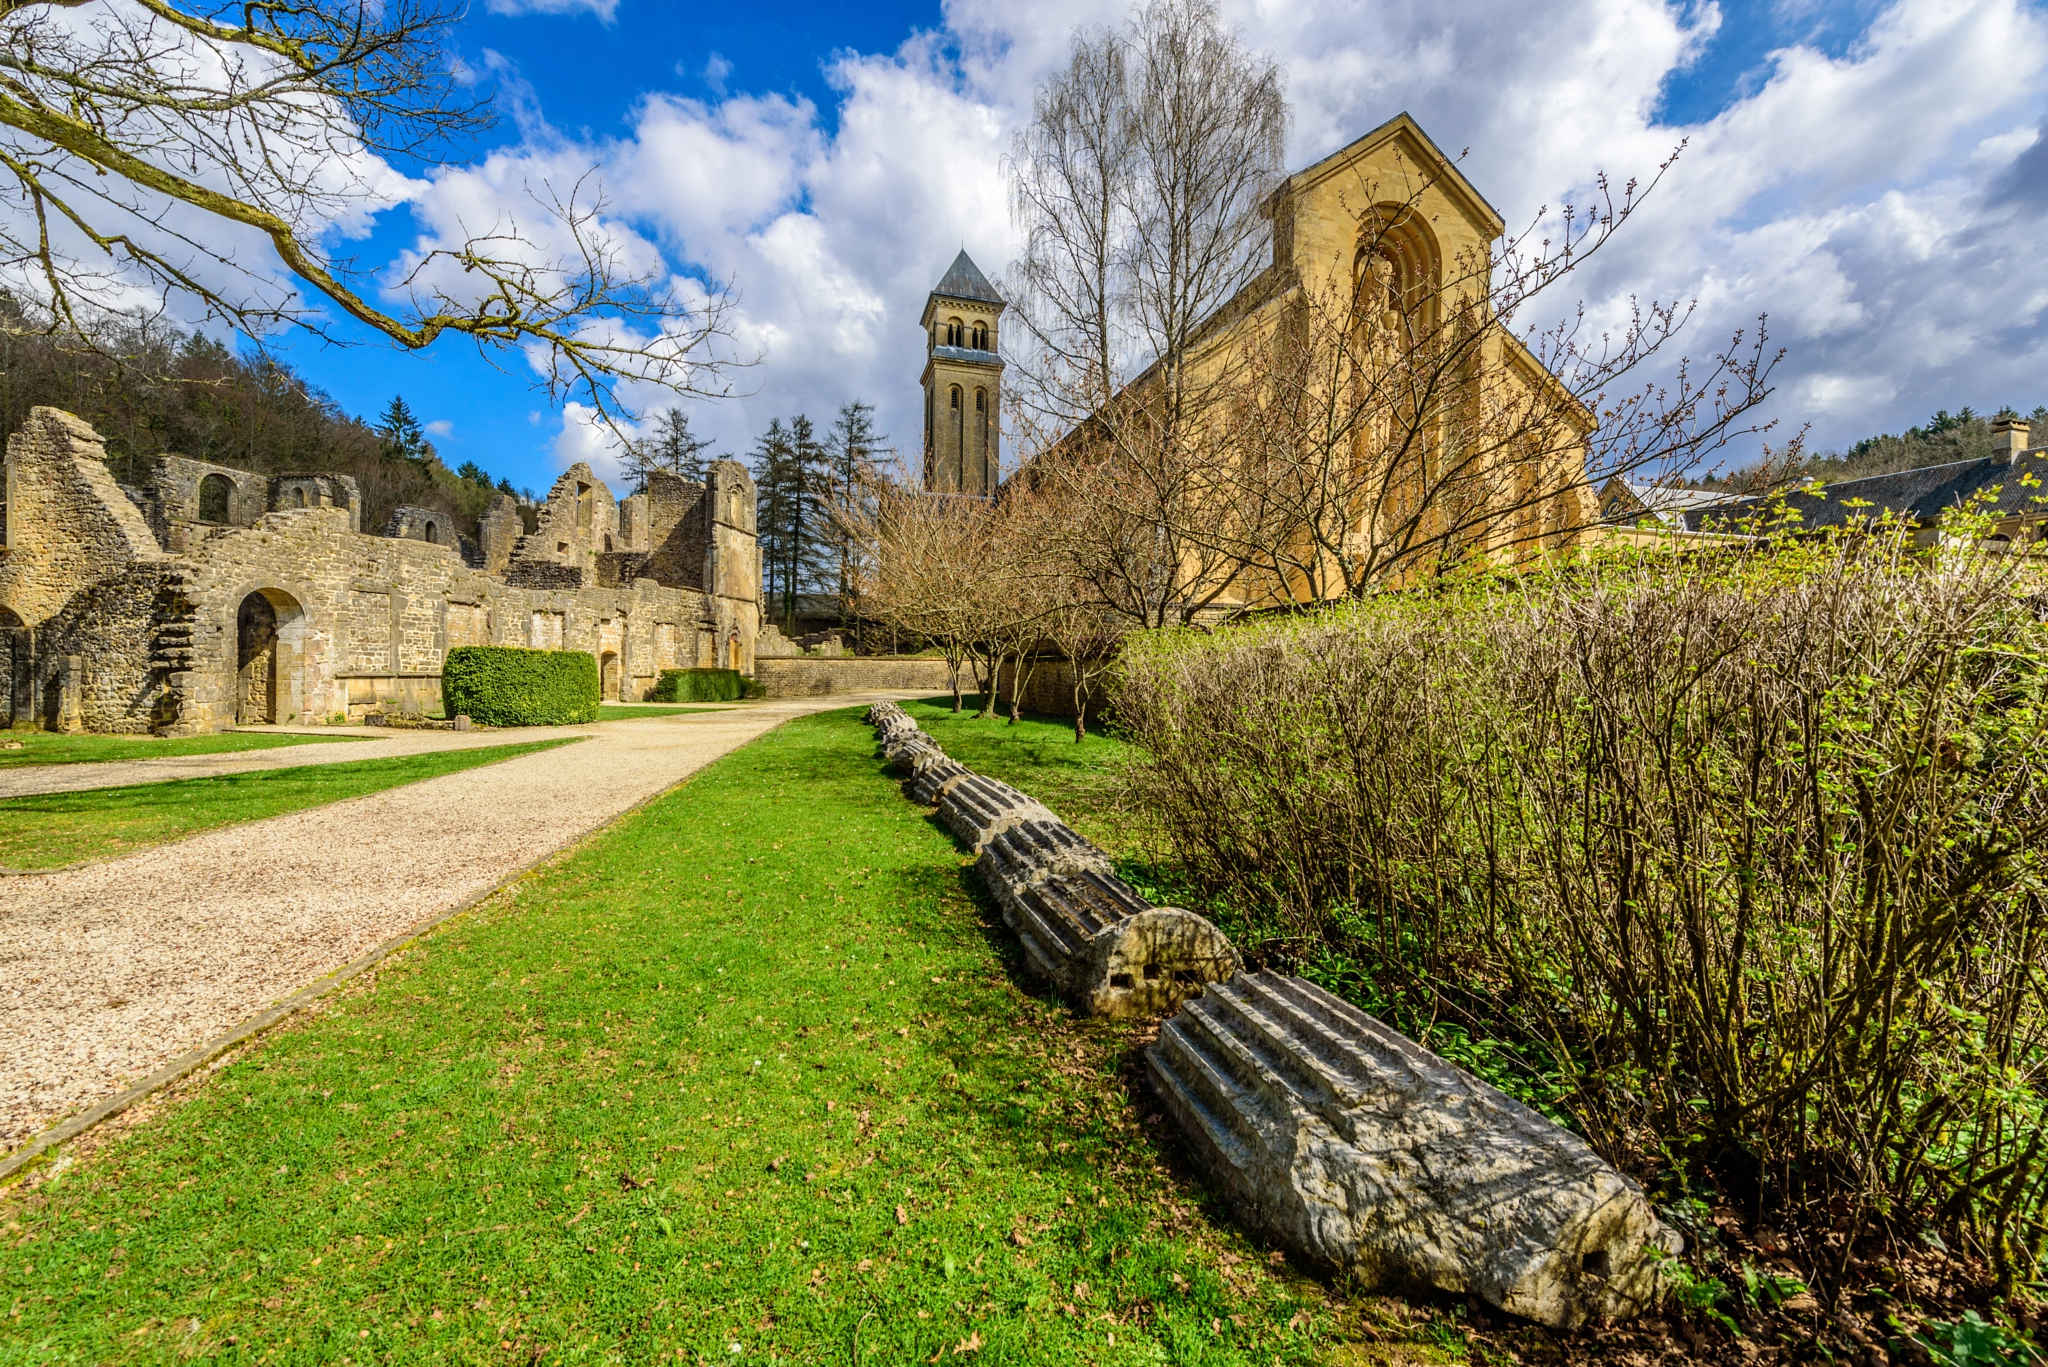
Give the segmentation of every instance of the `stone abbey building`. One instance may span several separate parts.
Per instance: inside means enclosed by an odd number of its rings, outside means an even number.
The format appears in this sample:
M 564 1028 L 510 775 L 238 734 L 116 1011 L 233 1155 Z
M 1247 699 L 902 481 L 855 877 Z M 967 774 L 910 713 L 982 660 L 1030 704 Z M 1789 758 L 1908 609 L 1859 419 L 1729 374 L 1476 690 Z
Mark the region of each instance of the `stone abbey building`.
M 7 443 L 0 552 L 0 698 L 14 727 L 184 736 L 244 723 L 359 719 L 368 711 L 420 712 L 438 705 L 442 659 L 452 646 L 494 644 L 588 651 L 598 659 L 606 698 L 644 699 L 663 668 L 717 665 L 751 672 L 760 620 L 755 483 L 738 463 L 715 461 L 704 484 L 654 472 L 644 491 L 622 500 L 580 462 L 557 480 L 530 533 L 513 498 L 501 495 L 483 517 L 474 543 L 432 510 L 401 508 L 377 534 L 364 529 L 355 481 L 329 474 L 262 475 L 163 454 L 139 488 L 115 482 L 98 435 L 77 417 L 40 407 Z

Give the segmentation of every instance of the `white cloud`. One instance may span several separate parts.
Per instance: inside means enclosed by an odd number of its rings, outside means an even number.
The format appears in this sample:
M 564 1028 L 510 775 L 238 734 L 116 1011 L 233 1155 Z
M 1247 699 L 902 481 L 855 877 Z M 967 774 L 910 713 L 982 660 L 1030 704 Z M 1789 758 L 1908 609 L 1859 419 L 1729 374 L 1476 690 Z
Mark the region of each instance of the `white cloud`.
M 1697 61 L 1724 21 L 1715 5 L 1661 0 L 1540 0 L 1510 9 L 1473 0 L 1229 0 L 1227 12 L 1285 64 L 1296 116 L 1289 159 L 1304 165 L 1405 109 L 1415 114 L 1512 224 L 1526 223 L 1606 170 L 1620 179 L 1651 172 L 1683 138 L 1690 145 L 1646 207 L 1579 282 L 1597 316 L 1637 295 L 1700 301 L 1687 349 L 1702 355 L 1763 311 L 1790 350 L 1775 411 L 1793 429 L 1810 420 L 1822 445 L 1913 422 L 1934 406 L 2048 401 L 2048 345 L 2038 340 L 2048 300 L 2048 258 L 2034 246 L 2034 224 L 2048 203 L 2044 18 L 2021 0 L 1894 0 L 1837 53 L 1788 41 L 1711 120 L 1685 128 L 1659 118 L 1666 85 Z M 804 410 L 821 423 L 847 398 L 870 399 L 900 448 L 919 442 L 921 338 L 914 324 L 929 287 L 962 245 L 994 277 L 1013 250 L 1000 162 L 1037 80 L 1062 57 L 1072 28 L 1119 18 L 1122 5 L 951 0 L 943 32 L 917 35 L 892 54 L 842 54 L 830 70 L 839 105 L 829 119 L 801 99 L 733 91 L 722 59 L 701 73 L 714 99 L 647 96 L 622 137 L 589 143 L 531 130 L 525 145 L 437 179 L 418 205 L 423 225 L 438 234 L 503 213 L 530 184 L 603 166 L 621 241 L 735 283 L 741 341 L 766 352 L 743 397 L 696 411 L 698 427 L 740 454 L 771 417 Z M 587 414 L 564 417 L 557 458 L 592 458 Z
M 445 419 L 440 419 L 425 423 L 423 430 L 427 434 L 445 439 L 453 434 L 454 426 L 453 421 Z
M 486 7 L 492 13 L 509 16 L 532 14 L 554 15 L 584 13 L 594 14 L 607 25 L 616 18 L 618 0 L 488 0 Z

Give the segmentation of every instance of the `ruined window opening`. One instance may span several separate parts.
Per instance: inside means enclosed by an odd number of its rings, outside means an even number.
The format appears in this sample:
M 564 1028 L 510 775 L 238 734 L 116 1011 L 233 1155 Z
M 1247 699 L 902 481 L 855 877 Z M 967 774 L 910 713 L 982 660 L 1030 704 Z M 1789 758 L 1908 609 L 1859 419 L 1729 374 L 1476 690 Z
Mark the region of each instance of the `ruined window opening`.
M 198 492 L 198 520 L 213 523 L 229 523 L 233 484 L 225 475 L 209 474 L 200 481 Z
M 612 535 L 606 533 L 603 538 L 603 547 L 606 552 L 611 552 L 614 548 Z
M 576 493 L 576 516 L 578 529 L 586 532 L 590 530 L 592 522 L 592 497 L 591 486 L 578 483 Z

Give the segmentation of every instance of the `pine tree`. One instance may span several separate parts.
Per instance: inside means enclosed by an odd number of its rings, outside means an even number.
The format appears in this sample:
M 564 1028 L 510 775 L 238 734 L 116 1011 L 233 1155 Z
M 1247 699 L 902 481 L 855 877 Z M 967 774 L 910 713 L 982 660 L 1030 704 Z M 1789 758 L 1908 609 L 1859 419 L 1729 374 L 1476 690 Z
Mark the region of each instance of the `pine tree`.
M 870 520 L 882 482 L 875 458 L 877 448 L 887 439 L 873 428 L 873 406 L 857 399 L 842 406 L 831 429 L 830 542 L 836 566 L 837 589 L 843 609 L 849 597 L 859 549 L 850 530 Z
M 374 430 L 382 442 L 384 454 L 388 457 L 417 460 L 424 458 L 430 452 L 422 426 L 402 396 L 394 396 Z
M 794 456 L 788 432 L 779 418 L 774 418 L 752 452 L 753 471 L 758 491 L 757 536 L 764 580 L 763 601 L 772 605 L 782 600 L 792 515 L 790 507 L 796 484 Z
M 831 540 L 832 524 L 829 498 L 832 476 L 830 453 L 817 436 L 813 425 L 806 415 L 798 414 L 789 426 L 793 478 L 784 580 L 784 616 L 787 621 L 795 621 L 798 594 L 808 589 L 815 591 L 828 585 L 833 563 Z
M 780 418 L 773 420 L 751 454 L 759 493 L 758 532 L 763 567 L 765 601 L 775 606 L 784 625 L 794 625 L 799 594 L 815 591 L 829 583 L 833 565 L 829 497 L 832 474 L 830 455 L 807 416 L 798 415 L 785 426 Z
M 706 461 L 704 453 L 712 443 L 695 437 L 690 428 L 688 414 L 680 409 L 671 408 L 660 413 L 652 436 L 629 446 L 629 458 L 641 488 L 645 487 L 647 472 L 661 470 L 700 484 L 706 480 Z

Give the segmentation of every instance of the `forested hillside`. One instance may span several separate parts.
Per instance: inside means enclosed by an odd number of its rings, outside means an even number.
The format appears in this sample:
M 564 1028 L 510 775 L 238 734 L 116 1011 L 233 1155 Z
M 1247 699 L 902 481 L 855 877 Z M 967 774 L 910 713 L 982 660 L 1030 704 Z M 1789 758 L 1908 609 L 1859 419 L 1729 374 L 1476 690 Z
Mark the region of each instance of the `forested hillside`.
M 1991 453 L 1991 423 L 1997 415 L 1980 415 L 1967 406 L 1954 413 L 1942 408 L 1924 423 L 1899 434 L 1884 433 L 1864 438 L 1839 451 L 1830 450 L 1813 453 L 1791 469 L 1747 467 L 1721 477 L 1710 477 L 1699 482 L 1702 487 L 1748 492 L 1766 481 L 1815 479 L 1831 483 L 1985 457 Z M 2048 444 L 2048 405 L 2034 407 L 2027 416 L 2032 425 L 2031 445 Z M 2025 410 L 2013 408 L 2003 412 L 2025 414 Z
M 75 413 L 100 431 L 116 478 L 131 483 L 145 475 L 148 461 L 163 451 L 264 474 L 298 471 L 335 472 L 354 476 L 363 494 L 363 530 L 377 531 L 400 504 L 432 508 L 451 516 L 471 535 L 495 488 L 489 474 L 471 463 L 454 472 L 442 462 L 399 400 L 377 426 L 344 412 L 331 398 L 278 361 L 238 354 L 206 337 L 152 325 L 116 324 L 102 330 L 100 350 L 90 351 L 10 326 L 9 301 L 0 295 L 0 442 L 18 428 L 33 405 L 51 405 Z

